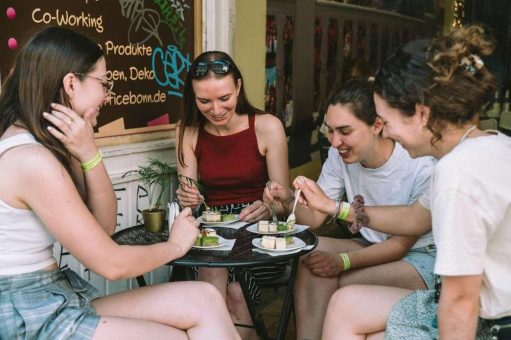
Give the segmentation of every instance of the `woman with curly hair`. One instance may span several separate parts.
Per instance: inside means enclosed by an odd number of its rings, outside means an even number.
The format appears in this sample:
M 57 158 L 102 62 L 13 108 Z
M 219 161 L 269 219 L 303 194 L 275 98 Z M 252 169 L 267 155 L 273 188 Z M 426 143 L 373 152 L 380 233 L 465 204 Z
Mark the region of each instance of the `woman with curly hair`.
M 390 339 L 485 339 L 501 325 L 510 323 L 511 309 L 511 273 L 509 245 L 511 241 L 511 139 L 501 133 L 479 130 L 474 123 L 488 96 L 495 88 L 494 79 L 484 66 L 481 57 L 492 53 L 493 43 L 479 26 L 469 26 L 437 39 L 410 42 L 390 57 L 376 76 L 374 95 L 377 113 L 384 123 L 384 134 L 402 144 L 412 157 L 431 155 L 439 160 L 432 176 L 430 189 L 412 206 L 376 207 L 359 208 L 350 212 L 349 221 L 363 221 L 373 229 L 400 235 L 420 235 L 432 229 L 437 249 L 435 273 L 443 279 L 435 290 L 413 292 L 405 289 L 388 287 L 355 285 L 346 287 L 336 292 L 330 301 L 325 322 L 323 339 L 385 338 Z M 372 312 L 366 311 L 369 304 Z

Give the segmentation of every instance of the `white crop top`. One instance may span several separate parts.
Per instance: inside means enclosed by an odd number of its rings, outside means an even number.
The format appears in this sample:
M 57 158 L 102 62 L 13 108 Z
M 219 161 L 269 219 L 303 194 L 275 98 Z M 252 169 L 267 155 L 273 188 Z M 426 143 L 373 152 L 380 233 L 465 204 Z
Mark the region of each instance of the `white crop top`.
M 0 275 L 10 275 L 26 273 L 36 271 L 44 268 L 56 262 L 53 256 L 53 244 L 55 240 L 32 210 L 14 208 L 0 199 Z M 27 144 L 39 144 L 31 134 L 20 134 L 0 141 L 0 157 L 7 150 L 20 145 Z

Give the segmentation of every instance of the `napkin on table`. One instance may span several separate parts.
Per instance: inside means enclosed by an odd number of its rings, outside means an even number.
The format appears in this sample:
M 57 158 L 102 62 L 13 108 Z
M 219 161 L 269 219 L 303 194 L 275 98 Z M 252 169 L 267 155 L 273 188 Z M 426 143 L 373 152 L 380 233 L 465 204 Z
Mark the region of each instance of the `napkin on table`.
M 219 227 L 225 228 L 236 229 L 236 230 L 246 225 L 248 223 L 244 221 L 237 221 L 237 222 L 226 224 L 220 224 L 222 225 L 216 224 L 211 225 L 205 224 L 204 223 L 204 227 L 208 227 L 212 228 Z
M 180 208 L 178 203 L 176 202 L 172 202 L 174 203 L 169 203 L 167 204 L 168 210 L 168 221 L 169 233 L 170 231 L 173 223 L 175 219 L 179 214 L 180 212 Z
M 201 250 L 222 251 L 231 251 L 235 243 L 236 239 L 224 239 L 227 241 L 225 245 L 223 245 L 220 247 L 216 247 L 208 249 L 209 248 L 201 248 Z

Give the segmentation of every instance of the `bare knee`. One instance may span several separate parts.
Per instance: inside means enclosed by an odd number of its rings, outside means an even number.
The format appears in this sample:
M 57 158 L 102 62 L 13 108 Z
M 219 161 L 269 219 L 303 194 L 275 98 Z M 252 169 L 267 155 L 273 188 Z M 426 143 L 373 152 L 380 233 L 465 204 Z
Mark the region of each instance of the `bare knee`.
M 328 309 L 333 309 L 339 311 L 345 311 L 350 309 L 350 307 L 358 304 L 359 300 L 357 297 L 360 291 L 360 288 L 353 286 L 348 286 L 340 289 L 335 292 L 330 299 L 329 305 Z
M 237 282 L 232 282 L 228 285 L 227 290 L 227 297 L 229 306 L 233 305 L 237 305 L 244 304 L 245 302 L 244 296 L 239 283 Z
M 221 294 L 215 286 L 207 282 L 199 281 L 192 282 L 185 282 L 188 284 L 195 284 L 194 291 L 195 293 L 192 298 L 194 305 L 203 304 L 205 308 L 217 308 L 214 306 L 222 305 L 226 304 Z

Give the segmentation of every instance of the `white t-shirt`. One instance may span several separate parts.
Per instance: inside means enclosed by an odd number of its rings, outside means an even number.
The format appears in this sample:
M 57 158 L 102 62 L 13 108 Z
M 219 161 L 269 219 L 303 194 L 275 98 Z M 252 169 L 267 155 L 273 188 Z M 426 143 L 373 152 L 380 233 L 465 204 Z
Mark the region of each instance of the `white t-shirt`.
M 435 273 L 445 276 L 483 275 L 480 297 L 480 317 L 491 319 L 511 315 L 511 138 L 500 134 L 466 139 L 438 162 L 432 176 L 430 192 L 420 198 L 420 204 L 431 210 L 434 236 L 437 249 Z
M 347 171 L 354 195 L 363 195 L 366 205 L 409 205 L 415 202 L 428 187 L 430 175 L 435 161 L 430 157 L 423 157 L 416 159 L 412 159 L 399 143 L 395 143 L 395 147 L 388 161 L 381 168 L 372 169 L 363 167 L 360 163 L 347 164 Z M 345 192 L 345 181 L 341 165 L 343 161 L 336 148 L 331 147 L 317 183 L 329 198 L 336 200 L 341 199 Z M 390 235 L 367 228 L 363 228 L 359 231 L 365 239 L 373 243 L 378 243 L 388 239 Z M 433 244 L 433 238 L 431 232 L 422 236 L 412 248 L 417 248 Z

